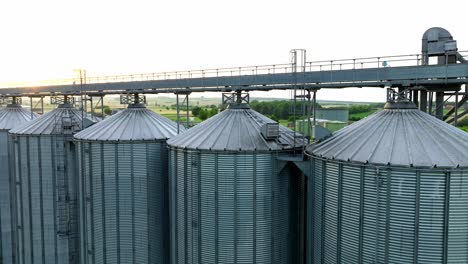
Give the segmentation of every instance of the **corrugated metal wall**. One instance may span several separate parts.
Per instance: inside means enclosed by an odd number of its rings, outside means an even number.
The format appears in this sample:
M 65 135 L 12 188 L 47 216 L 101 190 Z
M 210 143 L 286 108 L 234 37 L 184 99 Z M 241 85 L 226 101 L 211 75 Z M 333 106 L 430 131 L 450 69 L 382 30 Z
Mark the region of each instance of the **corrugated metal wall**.
M 168 263 L 169 244 L 167 186 L 167 146 L 164 142 L 130 143 L 78 142 L 80 181 L 80 212 L 82 239 L 81 245 L 82 259 L 82 264 L 115 263 Z
M 171 242 L 171 264 L 187 263 L 191 264 L 220 263 L 253 263 L 278 264 L 295 263 L 289 250 L 297 250 L 297 245 L 289 246 L 297 240 L 297 236 L 292 229 L 290 205 L 292 199 L 297 204 L 297 197 L 292 198 L 289 170 L 285 169 L 278 173 L 276 153 L 259 154 L 202 152 L 181 150 L 175 148 L 170 151 L 170 190 Z
M 14 216 L 15 213 L 12 202 L 14 198 L 14 182 L 11 180 L 10 167 L 11 160 L 10 155 L 10 142 L 8 136 L 8 132 L 4 130 L 0 130 L 0 263 L 9 264 L 14 263 L 15 255 L 15 244 L 14 240 L 16 228 Z
M 37 263 L 51 264 L 78 263 L 79 257 L 77 246 L 78 241 L 77 222 L 77 204 L 76 179 L 74 171 L 75 152 L 71 143 L 65 136 L 17 136 L 14 141 L 15 156 L 16 196 L 18 227 L 18 263 L 22 264 Z
M 312 263 L 446 263 L 467 263 L 468 253 L 465 246 L 468 241 L 468 186 L 465 170 L 425 170 L 385 167 L 379 168 L 370 166 L 336 162 L 312 158 L 313 180 L 308 187 L 315 189 L 308 200 L 313 202 L 314 216 L 310 221 L 313 243 L 308 250 L 313 254 Z

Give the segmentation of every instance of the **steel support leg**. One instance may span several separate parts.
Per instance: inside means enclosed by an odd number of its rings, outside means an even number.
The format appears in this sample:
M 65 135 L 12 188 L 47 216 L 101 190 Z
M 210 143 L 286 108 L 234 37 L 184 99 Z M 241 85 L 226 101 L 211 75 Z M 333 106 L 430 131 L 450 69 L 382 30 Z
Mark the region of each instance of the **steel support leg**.
M 435 92 L 430 91 L 429 93 L 428 91 L 428 98 L 429 96 L 428 105 L 429 103 L 428 108 L 428 112 L 430 115 L 434 115 L 433 109 L 434 93 Z
M 181 133 L 180 132 L 180 111 L 179 98 L 179 94 L 176 94 L 176 114 L 177 130 L 177 134 Z
M 436 98 L 435 113 L 435 117 L 441 120 L 443 120 L 444 101 L 444 92 L 436 92 Z
M 189 112 L 189 96 L 187 93 L 185 100 L 186 98 L 186 129 L 188 129 L 190 125 Z
M 428 100 L 427 95 L 427 91 L 423 90 L 420 91 L 420 96 L 419 109 L 424 112 L 427 112 L 427 102 Z
M 418 93 L 419 91 L 417 90 L 415 90 L 411 93 L 413 94 L 412 98 L 414 103 L 417 105 L 419 105 L 419 95 L 418 97 L 419 93 Z
M 455 98 L 455 104 L 454 109 L 455 113 L 454 118 L 454 126 L 457 126 L 458 120 L 458 106 L 459 102 L 458 97 L 458 91 L 456 91 Z
M 34 117 L 33 106 L 34 108 L 33 103 L 33 99 L 34 98 L 30 97 L 30 109 L 31 119 L 35 118 Z
M 101 116 L 103 120 L 104 118 L 104 97 L 102 94 L 100 98 L 101 102 Z

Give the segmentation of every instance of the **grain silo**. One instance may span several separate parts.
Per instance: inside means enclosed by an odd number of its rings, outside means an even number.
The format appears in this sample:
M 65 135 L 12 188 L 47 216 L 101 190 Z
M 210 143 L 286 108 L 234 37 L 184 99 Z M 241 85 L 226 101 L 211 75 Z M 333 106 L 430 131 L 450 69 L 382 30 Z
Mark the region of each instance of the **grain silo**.
M 167 184 L 168 174 L 168 152 L 166 140 L 177 134 L 177 124 L 172 121 L 153 112 L 137 102 L 126 109 L 75 135 L 78 144 L 80 181 L 80 217 L 82 237 L 81 246 L 82 264 L 113 263 L 169 263 L 169 225 Z
M 16 226 L 15 222 L 14 197 L 15 183 L 12 177 L 12 171 L 14 167 L 12 164 L 13 156 L 9 154 L 12 153 L 12 146 L 8 136 L 8 131 L 33 119 L 35 115 L 24 109 L 17 102 L 15 97 L 12 104 L 7 105 L 4 109 L 0 110 L 0 246 L 0 257 L 1 255 L 0 263 L 7 264 L 16 263 L 15 238 Z
M 314 241 L 309 247 L 312 263 L 468 263 L 468 174 L 468 134 L 421 111 L 417 110 L 414 104 L 405 99 L 397 99 L 388 101 L 384 110 L 342 129 L 329 138 L 311 145 L 305 150 L 310 157 L 313 178 L 310 184 L 312 206 L 314 213 L 310 219 L 309 241 Z
M 295 148 L 293 132 L 270 119 L 250 109 L 249 104 L 233 103 L 226 110 L 168 141 L 170 149 L 169 161 L 170 184 L 171 246 L 171 264 L 186 263 L 190 264 L 213 263 L 252 263 L 279 264 L 294 263 L 296 254 L 291 252 L 298 249 L 295 241 L 294 213 L 291 204 L 297 200 L 292 194 L 296 192 L 294 183 L 298 178 L 291 175 L 289 168 L 277 160 L 278 156 L 289 155 Z
M 82 129 L 83 124 L 88 123 L 88 120 L 82 120 L 82 112 L 74 108 L 65 96 L 64 103 L 59 105 L 56 109 L 24 125 L 10 131 L 14 144 L 16 187 L 16 199 L 18 234 L 18 255 L 17 259 L 19 264 L 39 263 L 44 264 L 57 264 L 78 263 L 79 259 L 78 243 L 77 190 L 77 178 L 75 172 L 75 164 L 76 158 L 74 145 L 71 140 L 74 133 Z

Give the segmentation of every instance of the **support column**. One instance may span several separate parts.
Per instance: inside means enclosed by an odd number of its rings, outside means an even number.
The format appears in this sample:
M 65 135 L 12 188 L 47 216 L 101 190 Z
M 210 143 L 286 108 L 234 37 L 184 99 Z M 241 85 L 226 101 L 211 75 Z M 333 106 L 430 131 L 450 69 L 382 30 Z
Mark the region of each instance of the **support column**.
M 190 126 L 189 111 L 189 95 L 187 94 L 185 98 L 186 102 L 186 128 L 187 130 Z
M 419 98 L 418 94 L 419 96 L 419 92 L 418 90 L 414 90 L 413 92 L 412 90 L 413 96 L 412 95 L 413 102 L 416 103 L 414 104 L 418 106 L 419 104 Z
M 456 91 L 455 96 L 455 100 L 454 113 L 455 111 L 454 120 L 454 126 L 457 126 L 458 120 L 458 106 L 459 102 L 458 97 L 458 91 Z
M 30 109 L 31 119 L 35 118 L 34 117 L 33 106 L 34 108 L 33 103 L 33 97 L 30 97 Z M 14 104 L 16 104 L 16 98 L 14 98 L 13 101 Z
M 180 132 L 180 108 L 179 99 L 179 95 L 180 94 L 176 93 L 176 110 L 177 116 L 176 114 L 177 130 L 177 134 L 181 133 Z
M 433 105 L 434 97 L 434 93 L 433 91 L 429 91 L 428 94 L 429 99 L 428 100 L 428 112 L 430 115 L 434 115 L 433 107 L 434 103 Z
M 425 90 L 420 90 L 420 95 L 419 110 L 424 111 L 422 112 L 427 112 L 427 91 Z
M 436 92 L 436 98 L 435 113 L 435 117 L 441 120 L 443 120 L 444 101 L 444 92 Z

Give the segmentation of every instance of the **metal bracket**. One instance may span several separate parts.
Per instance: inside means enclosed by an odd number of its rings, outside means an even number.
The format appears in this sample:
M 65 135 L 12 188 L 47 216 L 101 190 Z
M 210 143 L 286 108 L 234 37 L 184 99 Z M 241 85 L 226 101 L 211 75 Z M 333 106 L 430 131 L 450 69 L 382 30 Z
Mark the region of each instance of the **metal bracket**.
M 15 104 L 21 105 L 22 103 L 22 97 L 15 97 L 7 96 L 3 96 L 1 97 L 0 98 L 0 105 Z
M 126 94 L 127 95 L 120 95 L 120 104 L 128 104 L 128 105 L 132 104 L 136 104 L 140 103 L 142 104 L 146 104 L 146 96 L 144 95 L 138 94 L 134 94 L 130 95 Z
M 395 90 L 391 88 L 387 88 L 387 102 L 394 102 L 409 101 L 409 96 L 410 90 L 408 89 L 406 89 L 400 92 L 398 92 Z
M 50 103 L 53 105 L 66 104 L 70 104 L 74 105 L 75 103 L 75 97 L 71 96 L 51 96 L 50 99 Z
M 233 93 L 223 93 L 222 96 L 222 104 L 223 108 L 228 105 L 233 104 L 237 104 L 244 103 L 249 104 L 250 102 L 250 97 L 249 93 L 235 92 Z

